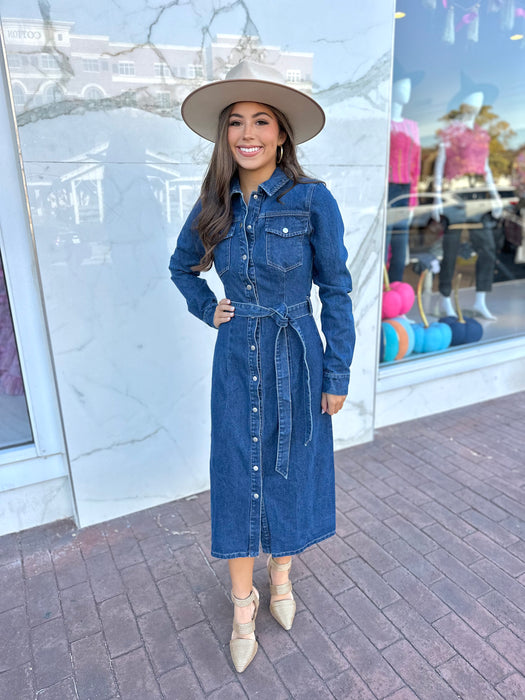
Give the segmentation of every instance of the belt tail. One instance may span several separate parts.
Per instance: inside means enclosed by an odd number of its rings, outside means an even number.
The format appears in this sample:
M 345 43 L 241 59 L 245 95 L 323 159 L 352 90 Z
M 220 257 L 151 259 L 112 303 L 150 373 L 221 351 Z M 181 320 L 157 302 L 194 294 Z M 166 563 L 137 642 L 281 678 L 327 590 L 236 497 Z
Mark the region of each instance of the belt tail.
M 275 470 L 286 479 L 288 478 L 289 462 L 291 442 L 291 397 L 290 374 L 287 331 L 285 327 L 280 327 L 277 334 L 275 344 L 275 363 L 277 387 L 278 405 L 278 437 L 277 454 Z

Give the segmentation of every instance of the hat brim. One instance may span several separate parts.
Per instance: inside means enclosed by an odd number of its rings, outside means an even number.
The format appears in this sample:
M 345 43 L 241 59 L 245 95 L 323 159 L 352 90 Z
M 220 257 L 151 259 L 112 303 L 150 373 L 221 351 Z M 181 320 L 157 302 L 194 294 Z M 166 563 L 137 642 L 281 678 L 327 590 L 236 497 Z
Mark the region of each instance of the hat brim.
M 182 119 L 197 134 L 210 141 L 215 142 L 219 117 L 224 108 L 237 102 L 254 102 L 263 103 L 282 111 L 288 119 L 293 129 L 295 145 L 311 139 L 321 131 L 325 123 L 325 113 L 317 102 L 304 93 L 290 87 L 273 82 L 254 79 L 232 79 L 214 82 L 203 86 L 190 93 L 181 106 Z

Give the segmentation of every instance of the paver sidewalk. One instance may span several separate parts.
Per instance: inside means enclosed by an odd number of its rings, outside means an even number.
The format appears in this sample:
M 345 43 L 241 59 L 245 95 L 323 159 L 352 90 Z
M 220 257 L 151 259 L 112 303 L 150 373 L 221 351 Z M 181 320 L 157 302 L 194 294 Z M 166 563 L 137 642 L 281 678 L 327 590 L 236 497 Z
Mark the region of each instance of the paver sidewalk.
M 292 632 L 283 631 L 268 613 L 268 589 L 263 555 L 256 562 L 255 582 L 261 593 L 261 608 L 257 619 L 258 655 L 243 675 L 233 671 L 228 648 L 231 624 L 227 562 L 209 557 L 209 501 L 208 492 L 78 531 L 69 520 L 0 538 L 0 700 L 66 700 L 79 699 L 173 700 L 263 698 L 427 700 L 525 698 L 525 392 L 378 431 L 374 443 L 337 452 L 338 535 L 294 558 L 292 576 L 298 609 Z

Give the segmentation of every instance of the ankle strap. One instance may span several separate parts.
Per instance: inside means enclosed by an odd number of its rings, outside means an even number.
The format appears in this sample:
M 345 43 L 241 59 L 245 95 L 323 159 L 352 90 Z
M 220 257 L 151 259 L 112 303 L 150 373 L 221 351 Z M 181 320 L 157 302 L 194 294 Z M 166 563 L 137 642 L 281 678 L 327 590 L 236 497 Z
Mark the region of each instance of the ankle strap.
M 231 599 L 234 604 L 239 607 L 243 607 L 247 606 L 253 602 L 254 602 L 255 596 L 253 589 L 252 590 L 248 597 L 244 598 L 237 598 L 231 590 Z
M 288 562 L 283 564 L 277 563 L 273 557 L 270 557 L 270 565 L 274 570 L 279 571 L 287 571 L 291 569 L 292 559 L 290 558 Z

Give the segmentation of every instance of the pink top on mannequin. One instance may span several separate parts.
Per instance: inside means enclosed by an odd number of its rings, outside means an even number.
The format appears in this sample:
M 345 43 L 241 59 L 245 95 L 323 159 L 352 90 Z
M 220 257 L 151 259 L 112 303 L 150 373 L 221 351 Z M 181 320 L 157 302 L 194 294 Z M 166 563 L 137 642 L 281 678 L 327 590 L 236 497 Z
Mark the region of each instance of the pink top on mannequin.
M 468 174 L 484 175 L 489 152 L 490 134 L 476 123 L 472 129 L 461 121 L 455 121 L 438 133 L 446 150 L 446 156 L 444 172 L 444 178 L 449 179 Z
M 410 184 L 410 195 L 409 206 L 413 207 L 417 205 L 417 189 L 420 173 L 421 150 L 418 123 L 412 120 L 404 119 L 400 121 L 391 120 L 389 173 L 389 182 Z

